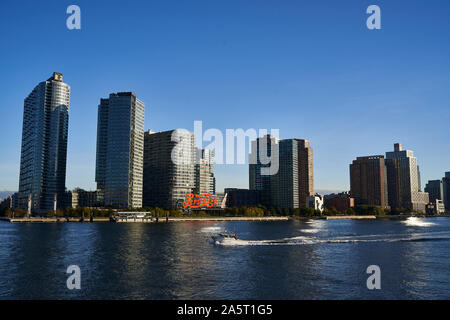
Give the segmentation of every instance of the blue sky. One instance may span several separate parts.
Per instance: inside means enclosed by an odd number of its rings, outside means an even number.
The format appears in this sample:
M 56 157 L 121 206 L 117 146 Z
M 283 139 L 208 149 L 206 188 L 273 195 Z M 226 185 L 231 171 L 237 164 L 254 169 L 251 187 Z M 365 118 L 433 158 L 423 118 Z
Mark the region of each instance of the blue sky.
M 71 86 L 71 97 L 67 173 L 67 187 L 94 189 L 97 108 L 100 98 L 117 91 L 134 91 L 146 105 L 145 128 L 156 131 L 183 128 L 193 131 L 193 120 L 203 120 L 203 129 L 252 128 L 279 128 L 281 138 L 309 138 L 314 151 L 315 189 L 349 189 L 349 163 L 358 156 L 384 153 L 393 149 L 393 143 L 398 142 L 415 151 L 422 172 L 422 187 L 428 179 L 437 179 L 450 169 L 450 41 L 450 2 L 445 0 L 417 1 L 348 0 L 344 1 L 247 1 L 243 0 L 143 1 L 13 1 L 1 0 L 0 5 L 1 62 L 0 83 L 1 93 L 0 108 L 0 190 L 16 190 L 18 186 L 23 100 L 38 82 L 46 79 L 55 71 L 63 73 L 65 82 Z M 244 165 L 221 165 L 216 168 L 217 188 L 248 186 L 248 167 Z M 365 9 L 372 4 L 381 6 L 382 30 L 367 30 Z M 73 3 L 81 7 L 82 30 L 66 29 L 66 8 Z

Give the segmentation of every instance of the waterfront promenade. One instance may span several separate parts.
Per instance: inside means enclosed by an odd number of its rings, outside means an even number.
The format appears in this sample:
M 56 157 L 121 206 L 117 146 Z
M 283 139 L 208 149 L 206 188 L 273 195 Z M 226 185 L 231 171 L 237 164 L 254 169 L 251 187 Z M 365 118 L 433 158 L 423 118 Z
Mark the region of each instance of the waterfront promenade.
M 356 215 L 345 215 L 341 216 L 327 216 L 305 217 L 280 216 L 258 217 L 232 217 L 226 216 L 220 217 L 167 217 L 159 217 L 157 220 L 156 217 L 146 218 L 135 218 L 121 219 L 114 222 L 115 223 L 155 223 L 178 222 L 184 222 L 237 221 L 276 221 L 299 220 L 402 220 L 411 217 L 429 218 L 444 217 L 449 217 L 449 215 L 428 216 L 420 215 L 392 215 L 386 216 L 364 215 L 360 216 Z M 88 218 L 83 220 L 78 217 L 71 217 L 67 219 L 64 217 L 54 218 L 56 217 L 22 217 L 18 218 L 0 217 L 0 221 L 4 221 L 14 223 L 48 223 L 83 222 L 87 223 L 92 222 L 102 222 L 100 223 L 111 222 L 109 217 L 94 217 L 91 222 Z
M 285 221 L 291 219 L 288 217 L 168 217 L 167 221 L 165 217 L 161 217 L 157 220 L 154 216 L 152 219 L 148 219 L 136 218 L 137 219 L 130 218 L 126 220 L 125 219 L 116 221 L 116 223 L 146 223 L 179 222 L 191 222 L 214 221 Z M 75 222 L 90 222 L 89 218 L 83 221 L 79 218 L 69 218 L 67 219 L 63 217 L 62 218 L 46 217 L 29 217 L 31 218 L 24 217 L 18 218 L 0 217 L 0 221 L 5 221 L 13 223 L 52 223 Z M 99 218 L 93 218 L 92 222 L 110 222 L 110 219 L 106 217 Z

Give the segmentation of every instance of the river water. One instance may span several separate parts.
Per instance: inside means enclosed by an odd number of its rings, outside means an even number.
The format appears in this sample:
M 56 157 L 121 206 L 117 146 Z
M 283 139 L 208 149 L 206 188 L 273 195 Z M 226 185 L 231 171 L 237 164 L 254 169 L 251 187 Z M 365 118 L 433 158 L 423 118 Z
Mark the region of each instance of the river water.
M 429 219 L 411 218 L 404 221 L 340 220 L 281 221 L 275 222 L 184 222 L 152 224 L 134 223 L 79 223 L 19 224 L 0 222 L 0 299 L 450 299 L 450 218 L 437 218 Z M 381 271 L 381 290 L 369 290 L 365 284 L 370 275 L 365 272 L 369 265 L 378 265 Z M 69 265 L 78 265 L 81 271 L 81 289 L 69 290 L 65 282 L 69 276 L 66 272 Z M 211 236 L 224 231 L 236 232 L 240 239 L 225 245 L 212 244 Z

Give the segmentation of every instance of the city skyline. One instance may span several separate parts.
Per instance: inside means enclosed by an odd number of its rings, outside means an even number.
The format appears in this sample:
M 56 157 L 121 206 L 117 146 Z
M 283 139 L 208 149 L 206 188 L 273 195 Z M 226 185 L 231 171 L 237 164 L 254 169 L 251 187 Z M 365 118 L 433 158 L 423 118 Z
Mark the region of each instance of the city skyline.
M 101 102 L 99 106 L 98 114 L 99 118 L 101 113 L 100 108 L 104 102 L 110 100 L 101 98 Z M 350 185 L 347 190 L 337 189 L 323 190 L 326 191 L 332 192 L 339 191 L 346 191 L 350 190 Z M 71 188 L 66 186 L 68 191 L 69 190 L 80 188 L 84 188 L 77 185 L 77 186 Z M 235 188 L 236 186 L 225 185 L 222 189 L 231 188 Z M 97 121 L 99 121 L 97 125 L 97 133 L 98 135 L 98 130 L 100 130 L 101 125 L 100 120 Z M 94 190 L 101 190 L 102 188 L 98 186 L 98 182 L 96 180 L 97 186 L 98 187 L 91 189 Z M 61 75 L 61 79 L 62 79 L 62 74 L 55 72 L 53 72 L 53 77 L 55 77 L 55 75 Z M 145 114 L 145 106 L 143 102 L 140 101 L 138 102 L 144 105 L 143 113 Z M 251 153 L 251 148 L 247 147 L 246 152 Z M 126 92 L 121 92 L 123 93 L 118 93 L 117 95 L 123 95 L 128 93 Z M 250 142 L 255 141 L 250 139 L 250 140 L 245 143 L 251 144 L 250 143 Z M 12 191 L 16 191 L 11 189 L 9 190 L 6 187 L 5 191 Z M 321 191 L 324 189 L 315 189 L 313 191 Z M 135 96 L 133 92 L 127 92 L 133 96 Z M 112 98 L 111 97 L 116 95 L 117 94 L 110 94 L 110 99 Z M 420 172 L 419 175 L 419 183 L 421 182 L 420 177 Z M 245 187 L 250 189 L 250 183 L 249 185 Z M 435 181 L 432 179 L 428 180 L 424 180 L 427 181 Z M 281 139 L 284 140 L 293 140 L 291 139 Z M 175 129 L 171 129 L 170 131 L 177 130 Z M 206 150 L 204 151 L 212 151 L 210 150 L 204 149 Z M 146 117 L 142 116 L 143 120 Z M 370 156 L 362 156 L 365 157 L 372 157 Z M 98 151 L 97 149 L 97 158 L 98 156 Z M 100 137 L 98 136 L 97 136 L 97 140 Z M 425 185 L 426 181 L 422 184 Z M 245 165 L 249 165 L 247 162 Z M 222 193 L 222 190 L 218 191 Z M 51 78 L 47 80 L 48 82 Z M 313 184 L 314 182 L 314 177 L 313 179 Z M 297 139 L 292 139 L 295 140 L 299 140 Z M 98 162 L 98 159 L 95 161 Z M 94 179 L 97 180 L 97 178 Z M 69 135 L 70 137 L 70 132 Z M 245 138 L 248 139 L 250 138 Z M 97 172 L 96 175 L 97 177 Z M 98 145 L 98 141 L 97 142 Z
M 218 128 L 223 131 L 227 128 L 279 128 L 281 139 L 299 137 L 310 140 L 315 152 L 314 160 L 316 189 L 349 190 L 348 164 L 358 156 L 382 153 L 397 141 L 413 149 L 420 162 L 423 187 L 428 180 L 440 179 L 449 168 L 450 150 L 444 131 L 450 117 L 447 109 L 449 78 L 449 45 L 441 40 L 448 38 L 449 30 L 442 7 L 448 7 L 449 3 L 416 4 L 404 15 L 402 4 L 380 1 L 383 12 L 383 28 L 375 33 L 365 27 L 365 5 L 355 2 L 339 5 L 328 2 L 331 10 L 323 11 L 323 1 L 317 4 L 302 4 L 288 2 L 281 8 L 264 1 L 256 11 L 248 2 L 224 5 L 217 3 L 207 5 L 203 2 L 173 8 L 163 3 L 136 4 L 129 13 L 118 17 L 118 3 L 113 1 L 104 7 L 80 1 L 83 17 L 82 30 L 70 32 L 64 25 L 66 4 L 42 3 L 32 12 L 22 11 L 19 4 L 8 4 L 8 10 L 2 10 L 1 28 L 12 31 L 4 36 L 11 50 L 1 52 L 2 59 L 9 61 L 0 77 L 0 83 L 5 91 L 0 110 L 0 117 L 10 120 L 1 127 L 2 149 L 10 153 L 0 161 L 0 190 L 18 191 L 21 127 L 24 99 L 34 85 L 53 71 L 61 72 L 72 87 L 67 160 L 67 188 L 95 189 L 95 158 L 98 100 L 111 92 L 132 91 L 148 106 L 144 130 L 165 131 L 183 127 L 191 132 L 194 120 L 202 120 L 206 128 Z M 226 187 L 248 188 L 247 165 L 216 165 L 215 172 L 218 193 Z M 120 47 L 106 56 L 97 48 L 125 34 L 142 45 L 142 50 L 130 52 Z M 38 38 L 43 28 L 57 43 L 62 55 L 46 58 L 48 49 Z M 107 17 L 117 17 L 115 23 L 104 25 Z M 34 12 L 40 12 L 42 21 L 33 21 Z M 230 28 L 221 28 L 212 23 L 230 23 Z M 174 18 L 164 22 L 161 13 Z M 324 21 L 335 21 L 331 29 Z

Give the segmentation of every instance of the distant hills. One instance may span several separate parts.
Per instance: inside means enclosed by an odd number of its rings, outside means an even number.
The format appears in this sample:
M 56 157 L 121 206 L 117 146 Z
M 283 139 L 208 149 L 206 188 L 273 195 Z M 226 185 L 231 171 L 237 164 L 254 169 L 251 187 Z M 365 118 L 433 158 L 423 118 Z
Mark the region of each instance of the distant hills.
M 16 191 L 0 191 L 0 201 L 6 198 L 14 193 Z
M 323 189 L 316 189 L 315 192 L 316 192 L 323 195 L 331 194 L 335 193 L 337 194 L 343 192 L 343 190 L 339 190 Z

